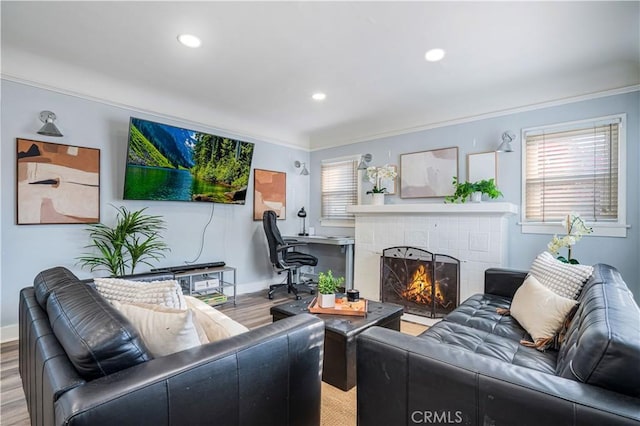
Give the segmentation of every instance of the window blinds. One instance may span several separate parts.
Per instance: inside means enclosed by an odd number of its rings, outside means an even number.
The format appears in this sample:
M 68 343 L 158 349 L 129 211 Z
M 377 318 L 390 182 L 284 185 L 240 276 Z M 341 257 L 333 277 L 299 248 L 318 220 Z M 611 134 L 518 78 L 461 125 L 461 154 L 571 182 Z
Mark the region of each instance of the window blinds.
M 353 160 L 338 161 L 326 162 L 321 165 L 321 179 L 322 219 L 353 219 L 354 215 L 346 212 L 346 206 L 357 204 L 357 161 Z
M 545 222 L 562 220 L 571 212 L 575 212 L 588 221 L 614 221 L 618 219 L 618 163 L 619 127 L 620 119 L 608 123 L 584 124 L 582 128 L 553 131 L 534 131 L 525 134 L 526 148 L 526 213 L 525 220 L 532 222 Z

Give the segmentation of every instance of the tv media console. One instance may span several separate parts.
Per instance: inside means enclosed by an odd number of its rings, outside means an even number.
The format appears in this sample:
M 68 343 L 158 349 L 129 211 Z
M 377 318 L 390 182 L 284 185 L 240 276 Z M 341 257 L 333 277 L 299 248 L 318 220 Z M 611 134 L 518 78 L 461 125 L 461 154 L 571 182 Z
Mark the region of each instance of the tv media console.
M 198 264 L 191 265 L 187 264 L 178 266 L 154 269 L 153 271 L 165 271 L 173 273 L 175 278 L 180 284 L 185 294 L 199 298 L 211 305 L 217 305 L 231 301 L 236 305 L 237 288 L 236 275 L 236 267 L 227 266 L 224 262 L 214 262 L 210 263 Z M 225 294 L 225 289 L 229 289 L 233 295 Z

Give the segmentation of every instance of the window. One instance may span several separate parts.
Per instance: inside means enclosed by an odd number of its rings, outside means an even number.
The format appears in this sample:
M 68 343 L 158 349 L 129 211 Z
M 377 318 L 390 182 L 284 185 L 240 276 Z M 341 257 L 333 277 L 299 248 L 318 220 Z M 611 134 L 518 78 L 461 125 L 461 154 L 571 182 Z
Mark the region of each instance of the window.
M 626 236 L 625 215 L 626 206 L 625 163 L 625 114 L 598 119 L 523 130 L 523 201 L 522 212 L 523 232 L 544 233 L 561 232 L 558 224 L 571 212 L 577 213 L 593 227 L 595 235 Z
M 334 226 L 353 226 L 354 215 L 346 211 L 347 206 L 357 204 L 358 196 L 358 181 L 357 158 L 350 157 L 348 158 L 336 159 L 323 161 L 321 167 L 321 211 L 323 225 Z

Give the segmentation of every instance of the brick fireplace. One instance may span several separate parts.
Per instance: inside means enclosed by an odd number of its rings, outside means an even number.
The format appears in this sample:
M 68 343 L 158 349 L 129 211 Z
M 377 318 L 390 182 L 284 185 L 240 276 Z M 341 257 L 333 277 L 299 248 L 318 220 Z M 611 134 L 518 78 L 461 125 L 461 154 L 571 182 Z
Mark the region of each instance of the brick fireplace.
M 348 210 L 354 213 L 356 218 L 355 231 L 354 287 L 358 289 L 362 297 L 377 301 L 381 300 L 381 274 L 380 260 L 384 250 L 391 247 L 404 246 L 414 247 L 460 260 L 459 288 L 459 300 L 463 301 L 474 294 L 483 292 L 484 280 L 484 272 L 487 268 L 507 266 L 508 244 L 507 228 L 510 217 L 516 215 L 518 211 L 517 206 L 511 203 L 495 202 L 448 204 L 441 203 L 423 204 L 388 204 L 380 206 L 366 205 L 351 206 Z

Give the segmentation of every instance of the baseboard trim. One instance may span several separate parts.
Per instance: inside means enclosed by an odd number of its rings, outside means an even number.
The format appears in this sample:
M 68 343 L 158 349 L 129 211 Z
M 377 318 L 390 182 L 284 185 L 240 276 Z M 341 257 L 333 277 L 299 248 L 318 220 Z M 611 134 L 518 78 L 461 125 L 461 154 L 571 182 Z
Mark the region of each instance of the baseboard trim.
M 269 287 L 269 285 L 279 281 L 272 280 L 264 280 L 246 283 L 238 284 L 236 289 L 238 295 L 243 294 L 257 292 L 262 290 L 266 291 Z
M 18 324 L 12 324 L 14 325 L 4 326 L 0 328 L 0 343 L 10 342 L 18 339 L 18 335 L 19 331 Z

